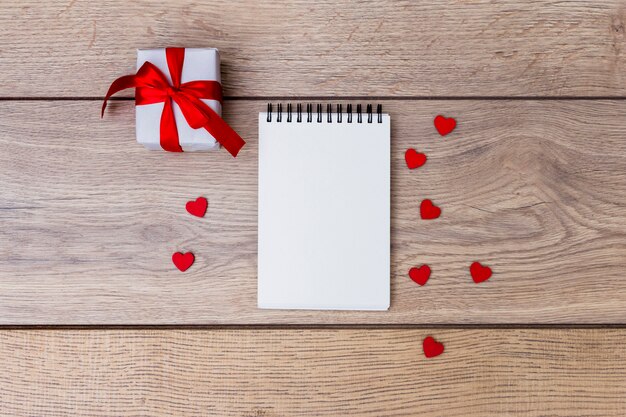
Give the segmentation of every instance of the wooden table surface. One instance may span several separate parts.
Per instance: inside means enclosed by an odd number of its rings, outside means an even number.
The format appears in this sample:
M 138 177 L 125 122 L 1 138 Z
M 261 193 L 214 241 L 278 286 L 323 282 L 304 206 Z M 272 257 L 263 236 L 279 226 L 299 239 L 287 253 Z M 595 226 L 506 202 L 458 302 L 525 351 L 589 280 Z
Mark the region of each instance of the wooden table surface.
M 0 0 L 0 364 L 0 416 L 348 416 L 626 416 L 626 4 L 624 0 L 570 1 L 369 1 L 209 2 Z M 272 311 L 256 309 L 257 115 L 268 103 L 380 103 L 392 119 L 392 298 L 389 312 Z M 225 118 L 248 142 L 236 160 L 226 153 L 174 154 L 147 151 L 135 142 L 132 89 L 114 101 L 101 121 L 100 102 L 111 80 L 134 71 L 136 47 L 213 46 L 221 49 Z M 198 261 L 184 275 L 173 270 L 169 256 L 176 250 L 194 250 Z M 442 140 L 431 124 L 436 114 L 455 116 L 459 124 L 453 134 Z M 411 265 L 430 263 L 434 275 L 425 287 L 416 286 L 406 275 Z M 493 267 L 493 279 L 476 286 L 466 268 L 476 259 Z M 444 209 L 441 219 L 419 222 L 419 200 L 429 197 Z M 428 163 L 417 171 L 406 170 L 403 153 L 410 146 L 428 153 Z M 210 199 L 205 219 L 189 218 L 183 204 L 200 194 Z M 444 355 L 424 359 L 420 343 L 429 334 L 446 344 Z

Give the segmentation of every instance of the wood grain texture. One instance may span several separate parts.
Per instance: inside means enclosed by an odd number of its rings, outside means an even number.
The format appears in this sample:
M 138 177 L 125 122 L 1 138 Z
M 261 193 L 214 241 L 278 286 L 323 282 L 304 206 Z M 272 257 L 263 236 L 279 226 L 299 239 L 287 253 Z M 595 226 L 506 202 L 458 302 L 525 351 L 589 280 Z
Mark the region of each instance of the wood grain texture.
M 103 121 L 99 117 L 99 101 L 52 102 L 30 101 L 0 102 L 0 184 L 0 324 L 81 324 L 426 323 L 626 323 L 626 140 L 626 101 L 384 101 L 384 108 L 392 117 L 392 298 L 389 312 L 270 311 L 256 309 L 257 147 L 257 113 L 265 103 L 245 100 L 227 102 L 224 116 L 248 142 L 236 160 L 224 152 L 205 154 L 171 154 L 147 151 L 135 143 L 133 102 L 115 102 Z M 459 126 L 449 137 L 439 138 L 431 122 L 437 113 L 458 116 Z M 169 258 L 177 250 L 193 250 L 198 260 L 184 275 L 174 269 Z M 493 267 L 494 277 L 482 285 L 473 284 L 467 268 L 476 259 Z M 414 172 L 406 169 L 402 155 L 409 146 L 428 153 L 428 164 Z M 422 198 L 430 198 L 444 209 L 441 218 L 432 222 L 419 220 L 418 207 Z M 434 272 L 427 286 L 417 287 L 406 275 L 411 266 L 427 262 Z M 201 195 L 209 199 L 209 212 L 204 220 L 187 215 L 184 202 Z
M 621 417 L 626 414 L 626 330 L 620 330 L 382 330 L 344 329 L 340 330 L 254 330 L 36 331 L 0 331 L 0 415 L 13 417 L 30 416 L 277 416 L 414 416 L 485 417 L 489 416 L 552 417 Z M 431 333 L 445 344 L 446 352 L 437 358 L 425 359 L 420 342 Z
M 552 0 L 516 1 L 466 0 L 400 1 L 341 1 L 239 2 L 224 0 L 207 2 L 187 1 L 111 0 L 104 2 L 85 0 L 52 1 L 28 0 L 13 2 L 4 0 L 0 6 L 0 97 L 50 97 L 103 96 L 112 80 L 134 70 L 136 47 L 213 46 L 222 50 L 224 91 L 229 96 L 290 96 L 294 95 L 335 96 L 506 96 L 626 96 L 626 5 L 623 0 L 568 1 Z

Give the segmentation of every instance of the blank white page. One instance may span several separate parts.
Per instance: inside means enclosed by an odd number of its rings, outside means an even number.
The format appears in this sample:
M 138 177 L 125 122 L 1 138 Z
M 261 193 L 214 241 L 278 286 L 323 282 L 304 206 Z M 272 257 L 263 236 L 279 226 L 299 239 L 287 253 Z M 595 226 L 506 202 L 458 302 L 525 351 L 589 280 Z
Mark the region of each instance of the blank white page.
M 337 113 L 332 114 L 332 122 L 328 123 L 326 113 L 318 123 L 315 113 L 312 122 L 306 122 L 306 113 L 299 124 L 294 114 L 290 123 L 283 114 L 281 123 L 276 121 L 276 113 L 268 123 L 266 113 L 259 113 L 258 283 L 258 306 L 262 308 L 289 309 L 387 310 L 390 303 L 390 117 L 384 113 L 380 124 L 375 113 L 372 123 L 367 123 L 367 114 L 363 114 L 363 123 L 356 123 L 357 117 L 354 113 L 352 123 L 347 123 L 347 114 L 343 114 L 341 123 L 337 123 Z

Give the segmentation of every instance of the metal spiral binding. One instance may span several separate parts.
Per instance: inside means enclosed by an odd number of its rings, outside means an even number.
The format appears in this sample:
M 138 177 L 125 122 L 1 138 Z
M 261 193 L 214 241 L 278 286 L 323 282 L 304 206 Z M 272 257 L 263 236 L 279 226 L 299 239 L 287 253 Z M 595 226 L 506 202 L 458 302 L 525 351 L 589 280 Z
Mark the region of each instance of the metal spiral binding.
M 313 104 L 307 102 L 306 107 L 307 118 L 306 123 L 313 123 L 313 112 L 314 114 Z M 323 108 L 322 104 L 316 104 L 315 110 L 317 123 L 323 122 Z M 342 104 L 338 104 L 336 109 L 336 123 L 343 123 L 343 108 Z M 363 113 L 361 104 L 356 104 L 356 123 L 363 123 Z M 303 107 L 301 103 L 296 104 L 296 122 L 301 124 L 302 120 Z M 286 107 L 286 122 L 291 124 L 292 120 L 293 106 L 289 102 Z M 373 108 L 372 104 L 367 104 L 366 108 L 367 118 L 367 123 L 373 123 Z M 329 103 L 326 105 L 327 123 L 332 123 L 333 117 L 332 104 Z M 276 114 L 276 122 L 282 122 L 283 104 L 278 102 Z M 353 123 L 353 104 L 347 104 L 347 123 Z M 377 104 L 376 111 L 378 124 L 383 122 L 382 104 Z M 272 122 L 273 107 L 271 103 L 267 104 L 267 122 Z

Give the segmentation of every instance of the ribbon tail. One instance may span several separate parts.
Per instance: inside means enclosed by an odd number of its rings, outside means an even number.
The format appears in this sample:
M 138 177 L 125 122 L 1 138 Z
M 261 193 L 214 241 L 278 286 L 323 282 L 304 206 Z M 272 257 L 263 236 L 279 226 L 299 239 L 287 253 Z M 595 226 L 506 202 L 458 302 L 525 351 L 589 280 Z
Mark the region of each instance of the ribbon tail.
M 173 97 L 174 101 L 178 104 L 189 126 L 195 129 L 203 128 L 210 134 L 234 157 L 236 157 L 241 148 L 244 146 L 245 142 L 218 114 L 199 98 L 186 94 L 178 94 Z
M 233 157 L 236 157 L 238 153 L 245 144 L 245 141 L 219 116 L 203 126 L 203 128 L 209 132 Z
M 109 88 L 105 97 L 103 103 L 101 111 L 101 118 L 103 117 L 107 104 L 108 99 L 113 95 L 118 92 L 125 89 L 130 88 L 136 87 L 137 83 L 135 75 L 127 75 L 119 78 L 114 81 Z

